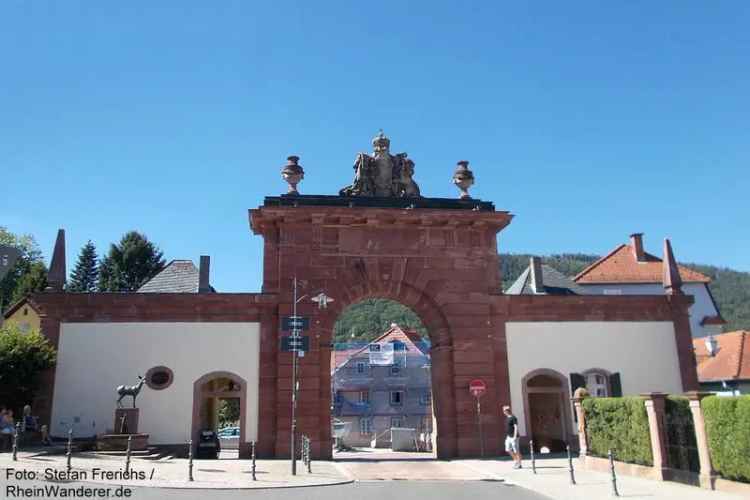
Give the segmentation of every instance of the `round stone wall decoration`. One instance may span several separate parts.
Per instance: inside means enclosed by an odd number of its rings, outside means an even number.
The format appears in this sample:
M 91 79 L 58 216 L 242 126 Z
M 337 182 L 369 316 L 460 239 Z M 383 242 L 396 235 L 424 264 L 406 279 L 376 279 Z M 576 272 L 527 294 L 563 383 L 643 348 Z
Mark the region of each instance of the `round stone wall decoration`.
M 145 377 L 146 385 L 153 390 L 164 390 L 172 384 L 174 377 L 172 370 L 165 366 L 157 366 L 148 370 Z

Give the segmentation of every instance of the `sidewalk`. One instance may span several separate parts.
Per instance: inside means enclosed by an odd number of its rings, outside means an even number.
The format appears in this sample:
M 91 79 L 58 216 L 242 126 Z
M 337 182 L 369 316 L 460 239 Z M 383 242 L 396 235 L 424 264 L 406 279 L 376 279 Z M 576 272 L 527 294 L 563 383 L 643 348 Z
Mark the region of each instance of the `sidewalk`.
M 511 460 L 458 460 L 459 463 L 480 473 L 487 474 L 555 499 L 566 500 L 595 500 L 612 498 L 611 475 L 597 472 L 578 470 L 576 459 L 574 463 L 576 484 L 571 486 L 567 458 L 546 458 L 537 460 L 537 475 L 533 474 L 530 461 L 524 460 L 522 469 L 514 471 Z M 627 476 L 617 476 L 617 487 L 621 498 L 654 500 L 663 499 L 696 500 L 742 500 L 741 496 L 716 491 L 712 491 L 668 481 L 657 481 Z
M 333 485 L 351 483 L 352 479 L 341 471 L 333 462 L 312 461 L 312 473 L 308 473 L 302 461 L 297 461 L 297 475 L 292 477 L 290 460 L 256 460 L 256 481 L 252 480 L 250 460 L 194 460 L 193 482 L 188 482 L 188 460 L 171 458 L 160 460 L 131 459 L 131 470 L 143 475 L 144 479 L 132 479 L 122 478 L 125 467 L 125 458 L 100 456 L 93 453 L 76 453 L 72 459 L 72 476 L 66 478 L 66 457 L 58 455 L 53 456 L 19 452 L 17 462 L 13 462 L 9 453 L 0 454 L 0 470 L 4 479 L 6 469 L 11 468 L 20 471 L 31 471 L 36 473 L 39 480 L 45 480 L 45 470 L 50 469 L 60 482 L 74 480 L 88 483 L 163 488 L 226 489 L 247 489 L 288 488 Z M 92 472 L 96 467 L 105 473 L 94 476 Z M 110 479 L 101 477 L 107 473 L 120 476 Z M 75 476 L 82 473 L 86 476 Z

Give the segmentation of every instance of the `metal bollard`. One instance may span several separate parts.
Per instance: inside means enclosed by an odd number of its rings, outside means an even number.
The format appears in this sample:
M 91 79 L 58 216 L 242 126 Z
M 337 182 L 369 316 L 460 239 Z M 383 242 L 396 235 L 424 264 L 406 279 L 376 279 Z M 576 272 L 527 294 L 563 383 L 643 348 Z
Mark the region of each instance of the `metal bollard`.
M 189 464 L 188 479 L 190 482 L 194 481 L 193 474 L 193 443 L 192 439 L 188 441 L 189 449 L 188 454 Z
M 66 454 L 67 468 L 67 472 L 70 472 L 72 469 L 72 446 L 73 434 L 73 430 L 71 427 L 68 432 L 68 437 Z
M 571 485 L 576 485 L 572 457 L 569 444 L 566 444 L 566 450 L 567 454 L 569 471 L 570 475 L 570 481 Z
M 251 445 L 252 467 L 251 471 L 252 473 L 252 480 L 255 481 L 257 480 L 256 475 L 256 442 L 252 440 Z
M 307 441 L 307 472 L 309 473 L 313 472 L 311 470 L 311 441 L 308 436 Z
M 535 456 L 533 440 L 531 440 L 530 443 L 530 455 L 531 459 L 532 471 L 534 474 L 538 473 L 536 471 Z
M 129 435 L 127 439 L 126 457 L 126 461 L 125 468 L 126 473 L 129 473 L 131 468 L 131 456 L 132 436 Z
M 12 450 L 12 460 L 17 462 L 18 440 L 21 425 L 20 421 L 19 423 L 17 423 L 14 429 L 13 441 Z
M 608 456 L 610 464 L 610 468 L 612 479 L 612 496 L 619 497 L 619 493 L 617 489 L 616 477 L 614 461 L 614 457 L 612 449 L 609 449 Z

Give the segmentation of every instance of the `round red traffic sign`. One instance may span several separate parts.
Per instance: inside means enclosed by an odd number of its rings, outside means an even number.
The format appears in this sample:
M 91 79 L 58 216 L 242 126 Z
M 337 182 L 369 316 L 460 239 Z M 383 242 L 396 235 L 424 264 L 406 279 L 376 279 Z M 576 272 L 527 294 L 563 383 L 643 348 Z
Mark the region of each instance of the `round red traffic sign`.
M 470 382 L 469 386 L 469 390 L 472 395 L 477 398 L 481 397 L 485 393 L 486 389 L 486 385 L 484 381 L 480 379 L 475 379 Z

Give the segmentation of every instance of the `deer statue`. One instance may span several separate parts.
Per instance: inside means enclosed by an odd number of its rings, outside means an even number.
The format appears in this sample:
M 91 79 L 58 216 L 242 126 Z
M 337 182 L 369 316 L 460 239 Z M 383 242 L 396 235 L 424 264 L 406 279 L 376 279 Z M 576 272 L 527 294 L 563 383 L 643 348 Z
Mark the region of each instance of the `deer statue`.
M 139 381 L 136 385 L 130 386 L 126 385 L 122 385 L 118 386 L 116 390 L 119 397 L 117 403 L 118 408 L 122 408 L 122 401 L 125 396 L 132 396 L 133 400 L 133 408 L 136 408 L 136 399 L 142 388 L 145 382 L 145 380 L 142 376 L 138 375 Z

